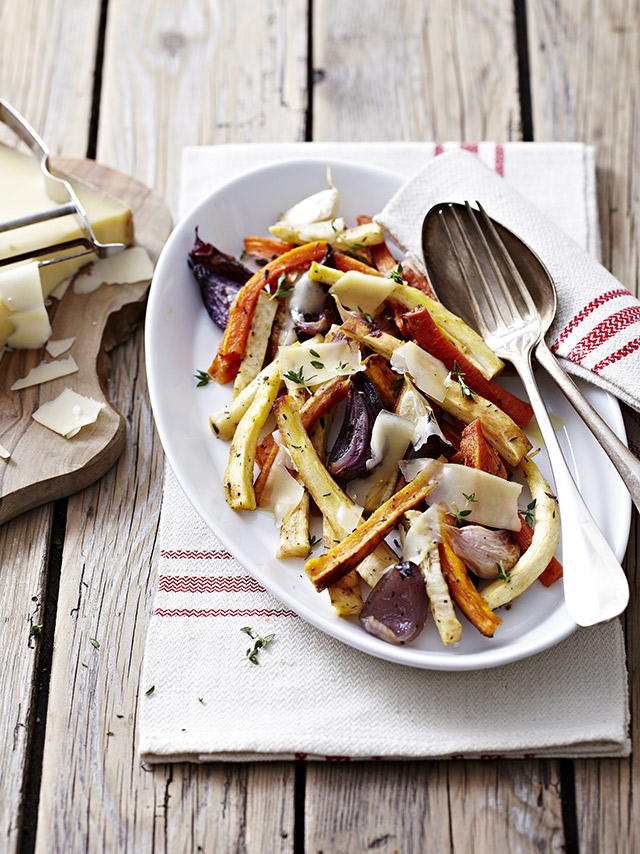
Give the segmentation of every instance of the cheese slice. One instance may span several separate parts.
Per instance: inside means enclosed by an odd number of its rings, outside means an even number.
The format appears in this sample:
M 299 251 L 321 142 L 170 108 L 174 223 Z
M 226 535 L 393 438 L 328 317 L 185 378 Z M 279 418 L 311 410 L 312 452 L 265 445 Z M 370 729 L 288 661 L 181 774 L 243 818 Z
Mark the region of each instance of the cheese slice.
M 408 373 L 417 387 L 421 389 L 428 397 L 441 403 L 446 395 L 446 386 L 450 373 L 443 362 L 434 357 L 413 342 L 406 342 L 393 351 L 390 363 L 393 370 L 399 373 Z
M 105 404 L 79 394 L 67 387 L 57 398 L 42 405 L 32 416 L 37 422 L 68 439 L 76 435 L 82 427 L 94 423 Z
M 151 280 L 153 273 L 153 264 L 145 248 L 137 245 L 111 257 L 98 260 L 79 272 L 74 280 L 74 292 L 84 294 L 93 292 L 103 284 L 129 284 Z
M 50 355 L 54 358 L 56 358 L 68 350 L 72 346 L 76 339 L 75 336 L 63 339 L 49 340 L 47 343 L 45 348 Z
M 40 384 L 57 379 L 78 371 L 78 366 L 72 355 L 66 359 L 49 362 L 42 362 L 31 370 L 27 376 L 17 380 L 11 387 L 11 390 L 19 390 L 31 386 Z
M 38 160 L 0 143 L 0 222 L 9 221 L 28 214 L 54 208 L 57 204 L 48 196 Z M 116 242 L 130 244 L 133 239 L 133 221 L 130 209 L 123 203 L 100 192 L 86 183 L 73 179 L 71 183 L 86 211 L 98 240 L 105 243 Z M 66 216 L 0 233 L 0 258 L 7 258 L 15 254 L 76 237 L 83 233 L 76 216 Z M 43 294 L 46 298 L 62 281 L 96 257 L 89 255 L 42 267 L 39 272 Z M 15 328 L 11 318 L 11 310 L 2 302 L 0 306 L 0 347 L 4 346 Z M 8 265 L 3 271 L 16 271 L 21 265 Z M 68 253 L 57 253 L 58 258 Z M 53 256 L 42 256 L 42 260 Z
M 350 311 L 358 311 L 374 317 L 377 310 L 396 287 L 396 283 L 393 279 L 381 277 L 355 271 L 347 271 L 330 289 L 330 293 L 337 299 L 341 306 Z
M 0 458 L 5 459 L 9 459 L 11 455 L 9 451 L 1 445 L 0 446 Z
M 360 360 L 360 354 L 357 344 L 352 341 L 338 341 L 329 343 L 317 343 L 306 346 L 288 345 L 279 347 L 279 357 L 280 372 L 288 387 L 315 386 L 339 375 L 351 375 L 363 369 Z
M 400 462 L 400 468 L 406 480 L 410 481 L 425 469 L 430 469 L 436 485 L 429 495 L 428 504 L 435 505 L 442 502 L 450 512 L 456 514 L 465 511 L 464 521 L 501 529 L 520 531 L 521 523 L 518 513 L 518 501 L 522 488 L 521 484 L 503 479 L 480 470 L 456 464 L 443 463 L 428 459 L 413 459 Z
M 38 348 L 44 344 L 51 334 L 51 328 L 47 311 L 45 306 L 38 265 L 35 261 L 15 268 L 0 268 L 0 336 L 4 309 L 7 325 L 6 330 L 8 334 L 0 343 L 3 347 L 6 343 L 15 349 Z

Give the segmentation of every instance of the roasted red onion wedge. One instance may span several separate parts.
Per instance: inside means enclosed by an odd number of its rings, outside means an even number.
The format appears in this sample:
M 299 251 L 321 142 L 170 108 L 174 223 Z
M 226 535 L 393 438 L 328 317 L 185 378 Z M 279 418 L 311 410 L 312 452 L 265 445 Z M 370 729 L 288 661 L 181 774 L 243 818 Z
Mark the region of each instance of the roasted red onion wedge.
M 403 645 L 412 641 L 419 635 L 423 628 L 429 611 L 429 605 L 424 582 L 419 567 L 414 563 L 409 561 L 395 564 L 380 579 L 367 598 L 360 616 L 361 625 L 369 633 L 387 642 L 399 645 Z

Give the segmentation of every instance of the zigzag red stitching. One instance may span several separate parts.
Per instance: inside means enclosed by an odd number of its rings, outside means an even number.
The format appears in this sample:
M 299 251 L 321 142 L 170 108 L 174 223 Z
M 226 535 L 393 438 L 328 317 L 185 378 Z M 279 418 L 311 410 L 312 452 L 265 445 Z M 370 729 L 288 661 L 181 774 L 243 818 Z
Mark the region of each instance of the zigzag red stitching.
M 172 559 L 233 559 L 232 554 L 224 550 L 203 551 L 191 550 L 161 550 L 160 556 L 163 558 Z
M 584 307 L 579 313 L 575 315 L 560 334 L 551 349 L 555 352 L 559 346 L 580 323 L 595 310 L 603 304 L 612 299 L 626 295 L 629 296 L 629 291 L 623 288 L 613 290 L 600 295 Z
M 497 174 L 503 177 L 504 175 L 504 158 L 505 152 L 504 145 L 500 143 L 496 145 L 495 154 L 495 170 Z
M 250 609 L 161 609 L 159 608 L 154 610 L 154 615 L 172 617 L 176 616 L 191 617 L 225 617 L 248 616 L 261 616 L 296 617 L 298 616 L 295 612 L 288 610 L 258 608 Z
M 630 306 L 608 317 L 599 324 L 570 351 L 567 358 L 576 362 L 581 362 L 585 355 L 598 347 L 622 329 L 640 320 L 640 306 Z
M 168 576 L 160 576 L 159 583 L 159 590 L 173 592 L 246 592 L 267 592 L 255 579 L 249 576 L 227 577 L 216 577 Z
M 592 370 L 597 373 L 609 365 L 616 362 L 639 349 L 640 347 L 640 337 L 629 342 L 622 347 L 599 362 L 594 366 Z

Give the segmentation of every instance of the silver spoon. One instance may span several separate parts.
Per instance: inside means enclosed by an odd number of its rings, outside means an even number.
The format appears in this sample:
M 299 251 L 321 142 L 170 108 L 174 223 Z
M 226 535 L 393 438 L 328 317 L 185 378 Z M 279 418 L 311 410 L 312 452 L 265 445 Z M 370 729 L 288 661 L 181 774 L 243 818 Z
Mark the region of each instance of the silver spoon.
M 472 314 L 476 327 L 496 353 L 512 362 L 523 381 L 545 442 L 557 494 L 563 531 L 570 546 L 563 551 L 565 603 L 569 614 L 578 625 L 587 626 L 607 621 L 619 615 L 628 603 L 629 587 L 622 568 L 588 510 L 568 468 L 532 372 L 531 353 L 543 337 L 553 317 L 553 312 L 541 316 L 521 275 L 493 222 L 482 209 L 475 211 L 467 202 L 466 206 L 451 204 L 437 205 L 424 221 L 423 240 L 427 267 L 437 245 L 442 256 L 452 258 L 457 268 L 447 280 L 445 304 L 455 309 L 458 314 Z M 442 238 L 441 245 L 433 234 Z

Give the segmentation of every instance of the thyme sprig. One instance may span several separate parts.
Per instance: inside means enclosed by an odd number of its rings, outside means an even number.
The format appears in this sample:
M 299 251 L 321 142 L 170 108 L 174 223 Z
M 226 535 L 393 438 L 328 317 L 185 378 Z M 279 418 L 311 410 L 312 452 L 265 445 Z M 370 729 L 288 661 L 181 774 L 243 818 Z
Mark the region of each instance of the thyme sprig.
M 258 657 L 260 649 L 264 648 L 274 640 L 276 634 L 272 633 L 264 636 L 263 637 L 253 631 L 252 627 L 241 627 L 240 631 L 248 635 L 254 642 L 253 648 L 248 648 L 245 656 L 242 660 L 247 660 L 255 665 L 259 665 Z

